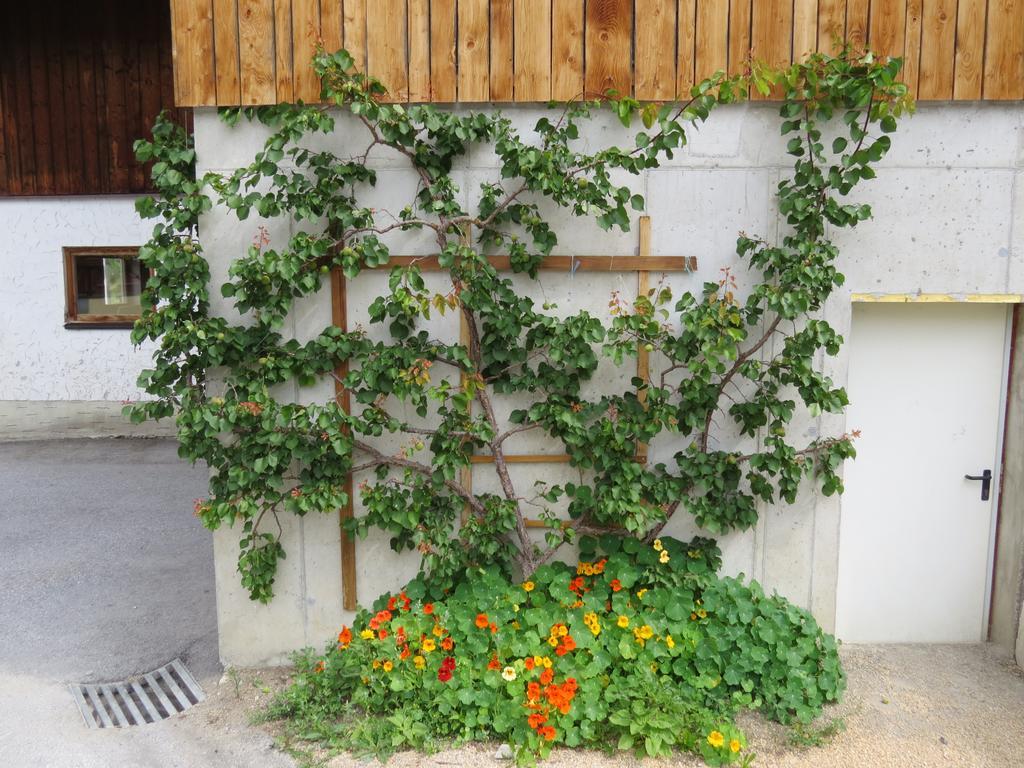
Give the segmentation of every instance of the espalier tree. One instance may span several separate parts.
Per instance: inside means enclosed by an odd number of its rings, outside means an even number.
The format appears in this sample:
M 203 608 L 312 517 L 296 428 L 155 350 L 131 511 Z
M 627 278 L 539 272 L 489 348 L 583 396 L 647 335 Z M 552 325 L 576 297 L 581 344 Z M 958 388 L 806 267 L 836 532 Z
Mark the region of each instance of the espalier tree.
M 497 562 L 524 578 L 579 535 L 609 532 L 652 539 L 680 509 L 712 533 L 747 528 L 756 522 L 758 502 L 793 502 L 804 478 L 811 476 L 826 495 L 843 490 L 838 468 L 855 451 L 847 434 L 795 445 L 786 431 L 797 410 L 837 413 L 848 399 L 814 364 L 821 350 L 835 356 L 843 339 L 815 314 L 843 279 L 827 228 L 853 227 L 871 212 L 845 198 L 887 151 L 897 118 L 908 106 L 905 86 L 896 82 L 900 62 L 860 54 L 818 55 L 785 71 L 706 79 L 684 103 L 642 104 L 630 98 L 571 103 L 537 122 L 533 136 L 523 138 L 500 112 L 466 112 L 382 103 L 384 86 L 353 71 L 352 58 L 343 50 L 315 58 L 326 106 L 297 104 L 224 115 L 228 120 L 261 119 L 273 129 L 262 151 L 235 173 L 195 179 L 192 143 L 179 128 L 162 122 L 135 148 L 141 161 L 152 160 L 157 196 L 139 201 L 141 214 L 161 219 L 140 255 L 152 273 L 133 341 L 156 340 L 155 368 L 142 374 L 141 385 L 156 399 L 129 407 L 134 420 L 176 416 L 182 454 L 212 467 L 209 498 L 196 503 L 205 526 L 243 525 L 239 570 L 252 598 L 268 601 L 281 550 L 279 513 L 331 512 L 344 504 L 347 474 L 370 470 L 373 480 L 359 486 L 364 513 L 350 523 L 354 534 L 376 527 L 391 533 L 395 550 L 417 550 L 431 579 L 444 582 L 469 566 Z M 560 317 L 522 293 L 483 254 L 507 253 L 513 271 L 533 277 L 559 241 L 540 205 L 555 205 L 607 228 L 629 229 L 630 209 L 643 210 L 644 198 L 612 182 L 613 170 L 638 175 L 684 148 L 690 126 L 708 120 L 713 109 L 774 85 L 784 91 L 781 130 L 795 159 L 792 172 L 778 187 L 778 206 L 788 225 L 780 241 L 741 234 L 736 247 L 754 279 L 740 301 L 731 276 L 676 297 L 663 287 L 633 298 L 614 297 L 610 321 L 580 310 Z M 329 289 L 329 270 L 340 269 L 347 278 L 390 263 L 383 236 L 394 230 L 429 232 L 446 279 L 444 291 L 431 291 L 417 263 L 391 267 L 387 292 L 368 301 L 371 321 L 387 326 L 388 342 L 372 341 L 364 331 L 329 327 L 305 344 L 283 336 L 280 330 L 296 299 Z M 238 324 L 209 313 L 210 273 L 197 237 L 198 215 L 210 209 L 214 198 L 239 217 L 290 217 L 301 231 L 274 248 L 258 229 L 252 246 L 241 243 L 221 291 L 248 320 Z M 577 481 L 527 490 L 515 482 L 504 455 L 509 437 L 530 431 L 542 433 L 569 454 Z M 415 196 L 392 210 L 370 209 L 360 198 L 378 179 L 366 158 L 378 144 L 400 153 L 419 177 Z M 453 165 L 475 145 L 491 145 L 500 161 L 500 178 L 480 184 L 469 210 L 451 176 Z M 651 353 L 651 380 L 634 379 L 625 391 L 584 396 L 602 355 L 632 369 L 639 346 Z M 347 414 L 336 399 L 301 406 L 274 396 L 285 381 L 307 385 L 342 368 L 354 407 Z M 337 110 L 352 114 L 366 130 L 365 152 L 353 157 L 307 148 L 306 137 L 335 130 Z M 631 145 L 583 151 L 580 131 L 597 109 L 611 109 L 635 135 Z M 473 452 L 491 454 L 501 493 L 474 492 L 459 480 Z M 460 313 L 469 330 L 467 344 L 432 336 L 423 321 L 445 312 Z M 638 460 L 636 446 L 669 432 L 678 448 L 668 463 Z M 718 447 L 725 420 L 758 442 L 750 453 Z M 495 397 L 513 394 L 531 399 L 505 423 L 496 416 Z M 379 448 L 380 436 L 399 436 L 407 447 L 393 454 Z M 543 543 L 531 539 L 526 516 L 546 521 Z M 823 140 L 822 125 L 834 119 L 841 127 L 834 139 Z M 550 507 L 560 502 L 568 507 L 568 521 L 559 520 Z

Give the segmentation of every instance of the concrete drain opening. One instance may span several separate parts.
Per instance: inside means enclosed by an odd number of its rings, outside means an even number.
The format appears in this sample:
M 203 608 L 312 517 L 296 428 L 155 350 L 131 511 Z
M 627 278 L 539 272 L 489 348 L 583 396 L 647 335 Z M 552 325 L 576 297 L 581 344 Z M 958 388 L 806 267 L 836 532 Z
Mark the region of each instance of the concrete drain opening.
M 178 658 L 154 671 L 124 682 L 101 684 L 75 684 L 70 687 L 84 719 L 88 727 L 97 728 L 134 726 L 159 721 L 184 711 L 205 698 L 201 688 Z

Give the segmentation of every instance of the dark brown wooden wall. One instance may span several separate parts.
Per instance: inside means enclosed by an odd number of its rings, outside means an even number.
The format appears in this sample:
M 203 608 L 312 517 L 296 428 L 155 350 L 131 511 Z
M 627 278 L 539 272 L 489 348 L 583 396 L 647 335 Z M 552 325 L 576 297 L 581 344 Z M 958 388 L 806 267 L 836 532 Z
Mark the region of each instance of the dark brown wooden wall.
M 143 192 L 149 190 L 147 170 L 135 162 L 131 144 L 138 138 L 147 136 L 160 109 L 174 108 L 169 4 L 164 0 L 56 0 L 28 0 L 5 3 L 0 30 L 0 196 L 106 194 Z M 175 110 L 176 120 L 190 120 L 189 110 Z

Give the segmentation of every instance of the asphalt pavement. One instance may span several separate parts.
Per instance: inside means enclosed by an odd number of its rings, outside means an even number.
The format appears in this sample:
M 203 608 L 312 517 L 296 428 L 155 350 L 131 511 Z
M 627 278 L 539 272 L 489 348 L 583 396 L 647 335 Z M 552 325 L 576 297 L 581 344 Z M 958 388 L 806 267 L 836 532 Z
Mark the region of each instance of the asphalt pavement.
M 9 768 L 235 768 L 291 766 L 291 760 L 271 749 L 270 738 L 237 726 L 211 726 L 209 718 L 195 717 L 203 705 L 162 722 L 129 728 L 87 729 L 69 690 L 68 683 L 119 681 L 180 657 L 207 691 L 214 689 L 221 674 L 217 645 L 212 537 L 192 514 L 193 500 L 206 494 L 207 469 L 179 459 L 175 442 L 163 439 L 97 439 L 0 443 L 0 767 Z

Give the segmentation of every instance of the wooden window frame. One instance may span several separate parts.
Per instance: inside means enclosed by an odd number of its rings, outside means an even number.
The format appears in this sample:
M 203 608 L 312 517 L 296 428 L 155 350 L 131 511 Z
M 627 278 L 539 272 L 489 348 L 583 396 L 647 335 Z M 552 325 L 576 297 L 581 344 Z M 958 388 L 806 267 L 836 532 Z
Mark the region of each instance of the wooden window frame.
M 69 329 L 131 329 L 139 317 L 135 315 L 115 315 L 79 314 L 77 310 L 77 277 L 75 265 L 78 256 L 95 256 L 129 258 L 138 258 L 140 246 L 66 246 L 62 248 L 63 254 L 65 292 L 65 313 L 64 328 Z M 147 270 L 143 264 L 142 269 Z

